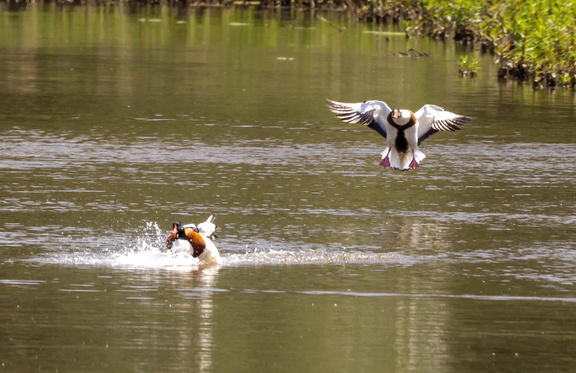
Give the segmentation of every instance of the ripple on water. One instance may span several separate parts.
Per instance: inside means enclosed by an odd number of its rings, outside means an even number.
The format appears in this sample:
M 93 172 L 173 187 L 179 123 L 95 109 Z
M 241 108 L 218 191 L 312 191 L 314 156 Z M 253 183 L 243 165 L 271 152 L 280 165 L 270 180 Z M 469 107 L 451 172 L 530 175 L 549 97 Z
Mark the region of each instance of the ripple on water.
M 103 249 L 98 245 L 79 248 L 76 244 L 72 244 L 55 252 L 44 252 L 42 255 L 22 260 L 44 264 L 52 264 L 76 266 L 97 266 L 127 268 L 171 268 L 178 269 L 195 268 L 203 265 L 198 259 L 184 253 L 172 254 L 161 249 L 165 233 L 155 222 L 147 222 L 143 229 L 143 235 L 133 244 L 125 245 L 114 250 L 113 241 L 109 242 L 110 246 Z M 377 263 L 408 263 L 410 259 L 393 253 L 384 253 L 353 251 L 336 251 L 323 248 L 304 248 L 300 247 L 296 250 L 273 249 L 274 243 L 266 242 L 261 242 L 257 245 L 263 248 L 247 248 L 241 253 L 237 252 L 243 249 L 236 248 L 233 253 L 223 250 L 220 266 L 273 265 L 318 264 Z
M 78 266 L 96 266 L 126 268 L 136 268 L 179 269 L 196 268 L 204 265 L 196 258 L 184 253 L 174 254 L 147 245 L 140 248 L 124 248 L 117 252 L 78 251 L 66 253 L 61 252 L 48 254 L 28 259 L 24 261 L 52 264 Z M 311 249 L 297 252 L 285 250 L 263 249 L 255 249 L 240 253 L 222 253 L 222 259 L 218 266 L 277 265 L 322 264 L 331 264 L 366 263 L 407 262 L 409 260 L 395 254 L 350 252 L 329 252 L 322 250 L 315 250 Z

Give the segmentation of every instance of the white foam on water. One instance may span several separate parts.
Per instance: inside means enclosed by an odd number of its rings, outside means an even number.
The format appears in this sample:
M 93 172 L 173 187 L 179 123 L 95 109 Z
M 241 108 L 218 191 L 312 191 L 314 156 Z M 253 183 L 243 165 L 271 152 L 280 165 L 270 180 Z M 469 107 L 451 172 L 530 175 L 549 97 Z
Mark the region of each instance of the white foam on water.
M 116 248 L 85 248 L 81 250 L 50 252 L 38 257 L 30 258 L 25 261 L 74 266 L 93 266 L 114 267 L 132 269 L 194 269 L 208 266 L 197 259 L 186 253 L 174 253 L 162 249 L 166 233 L 161 229 L 156 222 L 146 222 L 140 236 L 133 243 Z M 235 252 L 227 252 L 225 245 L 220 246 L 221 256 L 220 266 L 271 265 L 325 264 L 370 263 L 404 260 L 396 254 L 350 251 L 331 251 L 321 248 L 300 248 L 293 250 L 272 248 L 273 244 L 264 243 L 262 248 L 252 249 L 246 247 L 242 253 L 236 247 Z

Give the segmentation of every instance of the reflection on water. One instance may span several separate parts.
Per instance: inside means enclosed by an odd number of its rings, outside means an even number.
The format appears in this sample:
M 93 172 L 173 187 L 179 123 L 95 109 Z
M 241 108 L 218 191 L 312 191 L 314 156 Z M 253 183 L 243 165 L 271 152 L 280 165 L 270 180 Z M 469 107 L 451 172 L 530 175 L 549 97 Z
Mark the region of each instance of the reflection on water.
M 346 13 L 324 14 L 333 23 L 347 28 L 342 33 L 309 13 L 294 10 L 262 12 L 255 9 L 171 9 L 167 7 L 61 7 L 45 3 L 23 5 L 20 12 L 0 3 L 0 74 L 5 79 L 0 88 L 0 196 L 0 365 L 7 370 L 96 371 L 311 371 L 471 371 L 574 370 L 576 363 L 571 347 L 576 342 L 574 224 L 574 95 L 570 92 L 537 92 L 514 85 L 497 85 L 492 58 L 479 55 L 482 71 L 478 79 L 457 79 L 459 46 L 393 35 L 385 25 L 351 23 Z M 352 102 L 372 98 L 410 109 L 431 102 L 477 118 L 467 128 L 450 136 L 436 135 L 422 146 L 428 157 L 417 171 L 395 172 L 377 166 L 384 143 L 372 130 L 336 121 L 324 105 L 325 97 Z M 195 221 L 212 213 L 218 214 L 221 266 L 204 266 L 188 255 L 175 256 L 160 250 L 173 220 Z M 401 59 L 397 53 L 411 48 L 428 53 L 427 58 Z

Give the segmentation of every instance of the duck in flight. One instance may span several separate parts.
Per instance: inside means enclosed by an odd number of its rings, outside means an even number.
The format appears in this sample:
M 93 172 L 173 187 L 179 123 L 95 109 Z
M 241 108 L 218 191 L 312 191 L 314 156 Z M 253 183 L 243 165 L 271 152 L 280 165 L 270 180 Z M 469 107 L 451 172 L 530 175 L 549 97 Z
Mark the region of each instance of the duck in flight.
M 426 156 L 419 148 L 420 143 L 438 131 L 457 131 L 474 118 L 460 115 L 445 110 L 439 106 L 427 104 L 415 112 L 404 109 L 391 109 L 384 101 L 370 100 L 358 103 L 346 103 L 327 100 L 327 106 L 339 119 L 347 123 L 358 123 L 363 124 L 374 130 L 386 139 L 387 146 L 382 153 L 382 160 L 379 164 L 384 167 L 391 167 L 402 170 L 415 169 L 419 167 L 421 162 Z

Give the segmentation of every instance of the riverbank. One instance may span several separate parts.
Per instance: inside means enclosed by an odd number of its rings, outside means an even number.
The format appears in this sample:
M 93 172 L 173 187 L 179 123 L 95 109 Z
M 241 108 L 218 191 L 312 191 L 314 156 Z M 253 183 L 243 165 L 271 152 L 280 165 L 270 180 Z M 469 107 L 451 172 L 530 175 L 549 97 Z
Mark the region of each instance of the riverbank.
M 536 89 L 561 87 L 575 90 L 576 83 L 576 6 L 568 6 L 561 0 L 505 0 L 496 2 L 487 0 L 293 0 L 139 0 L 120 3 L 163 4 L 171 6 L 225 6 L 295 7 L 328 10 L 342 10 L 352 12 L 357 19 L 363 22 L 394 23 L 402 24 L 411 37 L 427 36 L 436 39 L 446 40 L 451 39 L 462 44 L 494 55 L 499 68 L 498 77 L 503 80 L 512 79 L 530 84 Z M 72 0 L 64 4 L 111 4 L 98 0 Z M 13 7 L 23 6 L 26 2 L 9 2 Z
M 292 0 L 291 5 L 319 8 L 334 8 L 345 9 L 355 12 L 359 20 L 366 22 L 403 23 L 410 36 L 427 36 L 432 38 L 445 40 L 449 39 L 494 55 L 496 62 L 499 66 L 498 79 L 512 79 L 528 83 L 536 89 L 560 87 L 575 90 L 576 83 L 576 6 L 567 4 L 561 0 L 505 0 L 501 1 L 477 0 L 351 0 L 320 1 Z M 269 5 L 273 2 L 264 0 L 260 4 Z M 287 5 L 275 1 L 275 5 Z
M 572 89 L 576 88 L 576 27 L 574 23 L 576 16 L 576 6 L 567 6 L 562 0 L 507 0 L 496 2 L 485 0 L 420 0 L 382 1 L 375 7 L 373 2 L 365 1 L 361 3 L 344 0 L 342 7 L 353 7 L 361 20 L 373 22 L 402 22 L 406 24 L 407 32 L 413 36 L 425 35 L 437 39 L 451 39 L 494 55 L 499 66 L 498 78 L 503 79 L 514 79 L 531 83 L 535 89 L 561 87 Z

